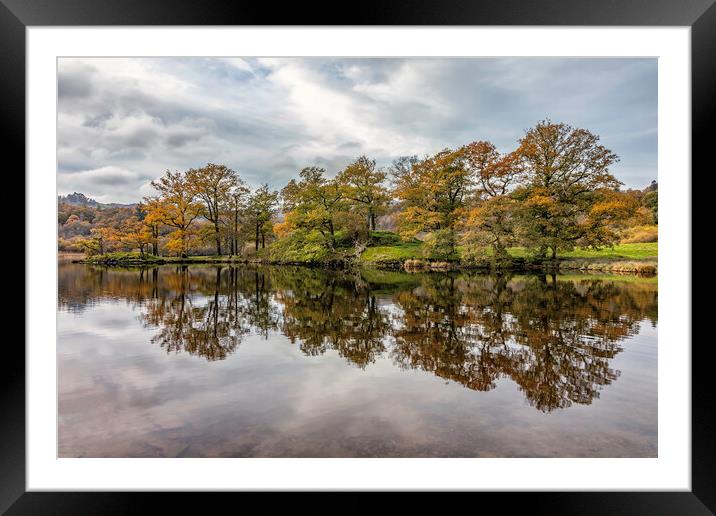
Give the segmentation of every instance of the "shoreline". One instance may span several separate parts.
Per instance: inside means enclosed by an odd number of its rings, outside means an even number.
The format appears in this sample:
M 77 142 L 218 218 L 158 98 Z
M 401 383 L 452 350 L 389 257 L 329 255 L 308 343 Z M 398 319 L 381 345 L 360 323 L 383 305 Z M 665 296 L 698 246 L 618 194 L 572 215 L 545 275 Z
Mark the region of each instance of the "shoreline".
M 132 257 L 122 258 L 94 258 L 72 259 L 71 263 L 117 267 L 143 267 L 167 265 L 237 265 L 241 264 L 281 266 L 299 266 L 311 268 L 326 268 L 334 270 L 364 268 L 410 272 L 439 272 L 469 270 L 509 272 L 534 272 L 583 271 L 613 273 L 627 273 L 652 276 L 658 274 L 658 263 L 656 259 L 634 260 L 619 260 L 599 258 L 587 259 L 564 258 L 557 261 L 535 262 L 517 258 L 503 265 L 486 262 L 477 264 L 420 260 L 415 259 L 374 262 L 362 262 L 358 260 L 335 260 L 320 262 L 293 262 L 231 256 L 202 256 L 183 258 L 153 256 L 145 258 Z

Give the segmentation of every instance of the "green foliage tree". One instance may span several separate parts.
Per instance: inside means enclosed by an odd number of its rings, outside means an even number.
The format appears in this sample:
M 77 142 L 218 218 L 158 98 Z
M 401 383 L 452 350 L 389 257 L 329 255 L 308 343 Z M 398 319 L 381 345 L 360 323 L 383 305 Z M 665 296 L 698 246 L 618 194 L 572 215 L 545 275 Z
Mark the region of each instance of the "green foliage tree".
M 247 196 L 249 189 L 242 181 L 238 181 L 233 187 L 229 193 L 229 204 L 228 211 L 230 231 L 229 237 L 230 245 L 230 251 L 233 256 L 240 253 L 240 236 L 242 228 L 242 215 L 246 212 Z
M 427 236 L 422 245 L 422 255 L 426 258 L 433 260 L 448 261 L 452 261 L 457 259 L 456 246 L 456 236 L 454 231 L 450 228 L 443 228 L 434 231 Z
M 644 207 L 648 208 L 652 212 L 653 216 L 653 220 L 654 224 L 658 224 L 658 190 L 655 189 L 646 193 L 642 198 L 641 202 Z
M 368 230 L 374 231 L 376 227 L 376 217 L 384 213 L 390 197 L 387 189 L 384 185 L 386 173 L 380 170 L 376 170 L 376 161 L 369 159 L 365 156 L 360 156 L 350 164 L 337 176 L 336 180 L 343 190 L 344 196 L 365 219 Z
M 286 213 L 283 231 L 289 232 L 294 228 L 300 228 L 317 231 L 322 235 L 327 246 L 331 249 L 335 249 L 336 218 L 338 213 L 345 209 L 344 195 L 340 186 L 335 180 L 329 180 L 324 177 L 325 170 L 317 167 L 306 167 L 300 173 L 300 181 L 291 180 L 281 193 Z
M 255 250 L 259 250 L 259 243 L 261 243 L 261 247 L 264 248 L 267 234 L 272 232 L 272 219 L 278 210 L 279 194 L 277 191 L 270 191 L 268 184 L 264 184 L 253 192 L 248 201 L 248 212 L 251 223 L 254 229 L 254 238 Z

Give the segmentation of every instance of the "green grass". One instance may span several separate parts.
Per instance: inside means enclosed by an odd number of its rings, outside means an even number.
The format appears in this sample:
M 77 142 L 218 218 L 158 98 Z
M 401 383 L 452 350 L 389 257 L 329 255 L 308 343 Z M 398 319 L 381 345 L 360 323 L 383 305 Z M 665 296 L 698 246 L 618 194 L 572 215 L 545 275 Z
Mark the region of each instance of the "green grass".
M 421 244 L 412 242 L 408 243 L 403 242 L 397 245 L 387 246 L 382 246 L 370 247 L 365 250 L 361 256 L 361 261 L 365 263 L 376 263 L 400 261 L 404 261 L 410 259 L 421 258 L 420 252 Z
M 640 243 L 618 244 L 611 248 L 606 247 L 598 250 L 592 249 L 576 249 L 572 251 L 563 251 L 558 253 L 558 258 L 582 258 L 605 259 L 631 260 L 654 259 L 658 258 L 658 242 L 652 243 Z M 509 253 L 514 257 L 528 257 L 532 254 L 529 249 L 522 247 L 514 247 L 509 249 Z
M 658 257 L 658 242 L 640 243 L 620 244 L 616 245 L 612 248 L 604 248 L 599 250 L 583 249 L 576 249 L 573 251 L 560 253 L 562 257 L 571 258 L 600 258 L 632 260 L 655 259 Z
M 658 243 L 634 243 L 630 244 L 619 244 L 611 248 L 603 248 L 598 250 L 590 249 L 576 249 L 572 251 L 558 253 L 559 258 L 599 259 L 620 260 L 633 260 L 656 259 L 658 255 Z M 375 263 L 395 261 L 403 261 L 409 259 L 421 259 L 421 243 L 402 243 L 397 245 L 369 247 L 361 256 L 361 260 L 366 263 Z M 514 247 L 509 249 L 509 254 L 516 258 L 525 258 L 531 256 L 531 251 L 523 247 Z

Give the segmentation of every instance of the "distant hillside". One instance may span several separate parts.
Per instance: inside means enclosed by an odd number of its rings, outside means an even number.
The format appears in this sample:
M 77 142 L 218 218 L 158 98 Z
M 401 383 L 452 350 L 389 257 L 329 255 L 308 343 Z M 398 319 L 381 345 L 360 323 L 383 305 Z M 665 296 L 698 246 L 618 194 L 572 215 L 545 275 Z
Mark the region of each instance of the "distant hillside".
M 111 207 L 123 207 L 128 208 L 135 207 L 137 203 L 124 204 L 118 203 L 100 203 L 93 199 L 86 196 L 82 193 L 74 192 L 65 196 L 58 196 L 58 205 L 63 204 L 68 204 L 74 206 L 84 206 L 97 208 L 99 209 Z
M 58 196 L 58 204 L 62 204 L 64 203 L 76 206 L 88 206 L 97 207 L 98 203 L 94 199 L 86 197 L 83 193 L 74 192 L 65 196 Z
M 137 217 L 137 204 L 101 203 L 78 192 L 63 196 L 58 196 L 58 247 L 60 251 L 77 252 L 83 252 L 82 241 L 91 236 L 94 229 L 103 228 L 118 228 L 127 222 Z
M 643 191 L 645 193 L 647 193 L 653 191 L 657 191 L 658 189 L 658 184 L 656 180 L 653 180 L 650 185 L 646 187 Z

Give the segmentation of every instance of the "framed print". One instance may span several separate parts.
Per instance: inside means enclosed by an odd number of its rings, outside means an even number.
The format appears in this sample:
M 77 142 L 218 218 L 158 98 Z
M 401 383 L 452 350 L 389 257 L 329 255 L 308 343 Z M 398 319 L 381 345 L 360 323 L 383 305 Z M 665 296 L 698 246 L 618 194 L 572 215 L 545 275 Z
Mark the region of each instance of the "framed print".
M 692 171 L 705 165 L 714 109 L 716 9 L 711 1 L 654 4 L 547 1 L 529 4 L 372 5 L 349 24 L 311 18 L 309 11 L 264 12 L 263 6 L 203 6 L 186 3 L 4 2 L 0 7 L 5 93 L 1 98 L 7 144 L 26 180 L 26 347 L 5 364 L 2 509 L 14 513 L 136 511 L 152 491 L 218 492 L 233 497 L 256 491 L 466 491 L 472 496 L 519 497 L 539 512 L 709 514 L 716 508 L 708 350 L 692 337 Z

